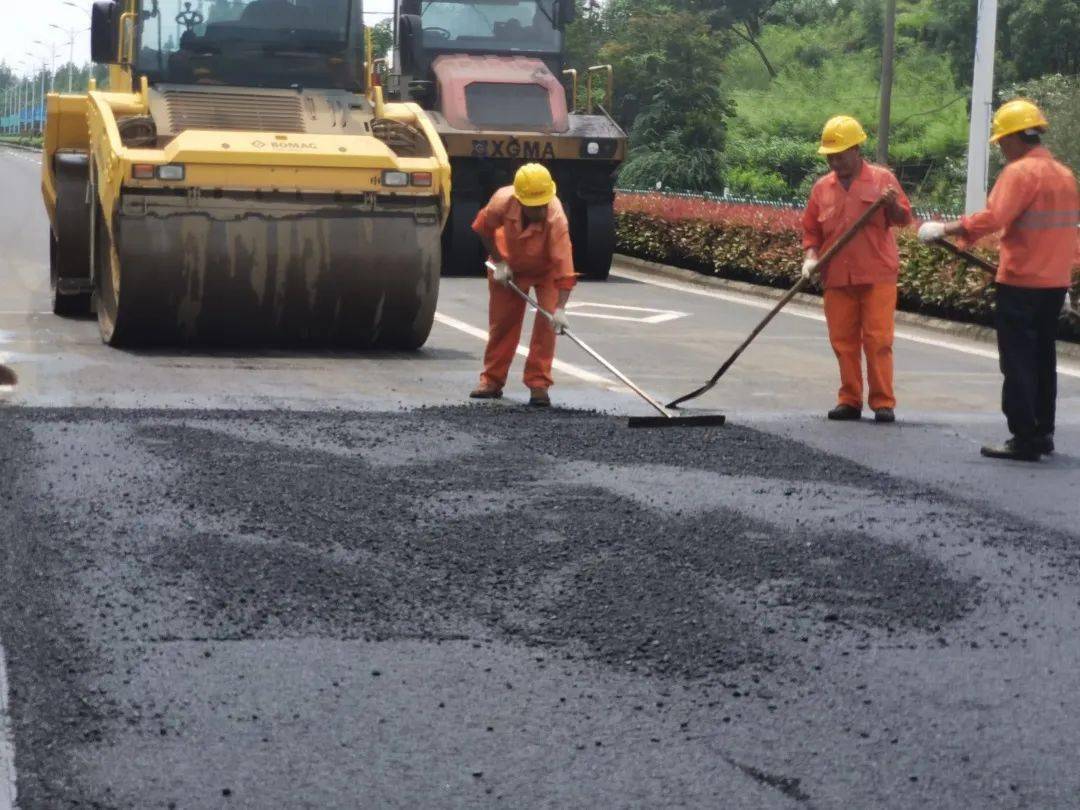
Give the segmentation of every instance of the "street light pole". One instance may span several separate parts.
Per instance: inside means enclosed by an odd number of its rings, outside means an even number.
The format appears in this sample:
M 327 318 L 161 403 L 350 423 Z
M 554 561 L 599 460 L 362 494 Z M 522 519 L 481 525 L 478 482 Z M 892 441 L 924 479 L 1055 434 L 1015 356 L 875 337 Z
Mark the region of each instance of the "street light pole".
M 894 81 L 895 52 L 896 0 L 886 0 L 880 95 L 880 104 L 877 160 L 880 165 L 888 165 L 891 121 L 891 103 Z
M 49 68 L 49 88 L 50 92 L 55 90 L 56 49 L 56 45 L 53 41 L 47 43 L 41 40 L 35 40 L 34 44 L 50 49 L 51 56 Z
M 66 28 L 54 23 L 49 26 L 68 35 L 67 41 L 69 48 L 68 81 L 67 91 L 70 95 L 73 91 L 74 49 L 74 45 L 77 35 L 91 29 L 87 28 Z
M 967 180 L 965 210 L 969 214 L 979 211 L 986 206 L 989 169 L 989 140 L 991 128 L 998 8 L 998 0 L 978 0 L 978 17 L 973 79 L 968 153 Z
M 29 58 L 29 62 L 25 57 L 20 65 L 29 71 L 28 76 L 21 82 L 25 86 L 23 102 L 20 109 L 20 135 L 24 130 L 23 122 L 26 118 L 26 125 L 25 129 L 31 129 L 32 121 L 30 114 L 33 106 L 35 87 L 35 79 L 33 74 L 34 64 L 34 56 L 28 52 L 24 55 Z

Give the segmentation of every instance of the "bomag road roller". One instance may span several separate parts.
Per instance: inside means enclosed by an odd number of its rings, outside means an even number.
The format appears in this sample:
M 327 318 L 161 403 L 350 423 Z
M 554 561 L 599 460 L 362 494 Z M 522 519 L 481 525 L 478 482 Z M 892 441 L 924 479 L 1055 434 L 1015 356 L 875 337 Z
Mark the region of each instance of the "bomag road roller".
M 386 82 L 388 97 L 417 101 L 430 115 L 450 155 L 454 177 L 451 216 L 443 236 L 444 271 L 455 273 L 482 272 L 481 245 L 471 230 L 472 220 L 496 188 L 511 183 L 514 172 L 523 162 L 540 161 L 551 170 L 570 223 L 576 271 L 587 278 L 606 279 L 614 250 L 614 178 L 626 150 L 626 135 L 604 109 L 611 104 L 611 67 L 589 67 L 586 77 L 588 88 L 584 111 L 576 110 L 578 75 L 574 69 L 565 70 L 564 28 L 575 16 L 574 0 L 395 0 L 395 48 Z M 562 76 L 568 76 L 573 100 L 569 104 Z
M 361 0 L 107 0 L 92 4 L 92 58 L 110 66 L 108 90 L 92 87 L 85 95 L 49 95 L 42 187 L 51 222 L 53 308 L 60 315 L 96 311 L 102 337 L 109 344 L 242 344 L 417 348 L 429 337 L 438 297 L 441 229 L 450 208 L 450 165 L 438 134 L 417 103 L 386 103 L 371 76 L 370 34 L 364 28 Z

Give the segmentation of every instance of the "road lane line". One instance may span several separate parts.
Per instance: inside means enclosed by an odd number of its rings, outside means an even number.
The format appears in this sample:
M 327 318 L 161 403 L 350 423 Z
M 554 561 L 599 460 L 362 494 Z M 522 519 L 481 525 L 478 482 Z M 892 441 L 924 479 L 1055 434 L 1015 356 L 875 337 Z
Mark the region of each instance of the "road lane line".
M 5 655 L 2 645 L 0 645 L 0 810 L 16 810 L 16 780 L 13 733 L 10 725 L 9 694 Z
M 41 159 L 33 157 L 25 157 L 21 154 L 11 151 L 5 151 L 1 154 L 12 157 L 27 163 L 40 167 L 41 165 Z
M 555 370 L 586 382 L 602 386 L 609 390 L 622 393 L 623 389 L 612 380 L 608 378 L 594 373 L 573 364 L 556 359 L 552 365 Z M 488 340 L 488 332 L 437 311 L 434 319 L 443 325 L 448 326 L 485 342 Z M 515 353 L 524 357 L 528 356 L 528 347 L 519 344 Z
M 689 317 L 689 313 L 679 311 L 592 302 L 579 301 L 566 303 L 567 314 L 578 317 L 604 319 L 654 325 Z M 653 314 L 636 316 L 618 315 L 580 311 L 589 308 Z
M 666 289 L 742 305 L 763 310 L 770 310 L 776 305 L 776 301 L 765 301 L 741 294 L 702 289 L 690 284 L 656 279 L 648 275 L 630 270 L 612 269 L 611 275 Z M 946 339 L 931 337 L 898 328 L 895 332 L 896 338 L 936 348 L 940 348 L 996 361 L 998 357 L 997 351 Z M 825 319 L 824 314 L 797 305 L 786 309 L 780 313 L 824 323 Z M 1080 379 L 1080 367 L 1058 360 L 1058 375 Z

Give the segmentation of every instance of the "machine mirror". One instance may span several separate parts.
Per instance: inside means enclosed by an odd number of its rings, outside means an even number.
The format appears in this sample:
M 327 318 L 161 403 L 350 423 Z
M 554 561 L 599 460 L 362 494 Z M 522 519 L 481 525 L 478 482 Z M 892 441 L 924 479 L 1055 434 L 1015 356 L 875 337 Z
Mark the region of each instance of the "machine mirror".
M 423 61 L 423 42 L 422 23 L 420 15 L 402 14 L 399 21 L 399 32 L 401 47 L 402 66 L 406 74 L 415 71 Z
M 558 28 L 561 29 L 575 20 L 576 16 L 576 5 L 574 0 L 557 0 L 557 18 Z
M 117 21 L 118 3 L 114 0 L 98 0 L 92 6 L 91 37 L 91 53 L 92 61 L 96 64 L 115 64 L 119 62 L 118 45 L 118 37 L 119 33 Z

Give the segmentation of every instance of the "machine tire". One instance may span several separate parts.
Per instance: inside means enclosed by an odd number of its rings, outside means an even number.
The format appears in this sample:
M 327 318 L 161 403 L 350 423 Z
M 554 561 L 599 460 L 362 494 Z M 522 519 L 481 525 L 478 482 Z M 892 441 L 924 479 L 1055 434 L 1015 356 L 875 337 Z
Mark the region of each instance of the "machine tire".
M 52 311 L 55 315 L 63 317 L 75 317 L 88 315 L 91 311 L 91 295 L 86 293 L 72 294 L 64 294 L 59 291 L 59 243 L 51 228 L 49 232 L 50 256 L 50 283 L 52 306 Z
M 579 204 L 574 212 L 571 228 L 575 265 L 581 276 L 589 280 L 606 281 L 609 275 L 615 248 L 615 225 L 613 203 L 608 203 Z
M 479 276 L 485 274 L 482 242 L 472 229 L 472 224 L 481 208 L 481 204 L 478 198 L 461 196 L 453 198 L 449 218 L 443 232 L 442 243 L 443 258 L 442 271 L 445 276 Z
M 90 252 L 90 210 L 87 201 L 87 192 L 89 177 L 89 160 L 86 154 L 57 154 L 54 161 L 57 195 L 55 214 L 55 229 L 50 230 L 50 283 L 53 313 L 59 316 L 85 316 L 91 313 L 91 296 L 89 292 L 61 292 L 61 281 L 89 282 Z
M 123 275 L 119 260 L 99 205 L 95 202 L 96 207 L 95 226 L 95 292 L 99 330 L 103 342 L 111 347 L 118 348 L 134 345 L 130 329 L 127 323 L 129 319 L 122 294 L 123 284 Z

